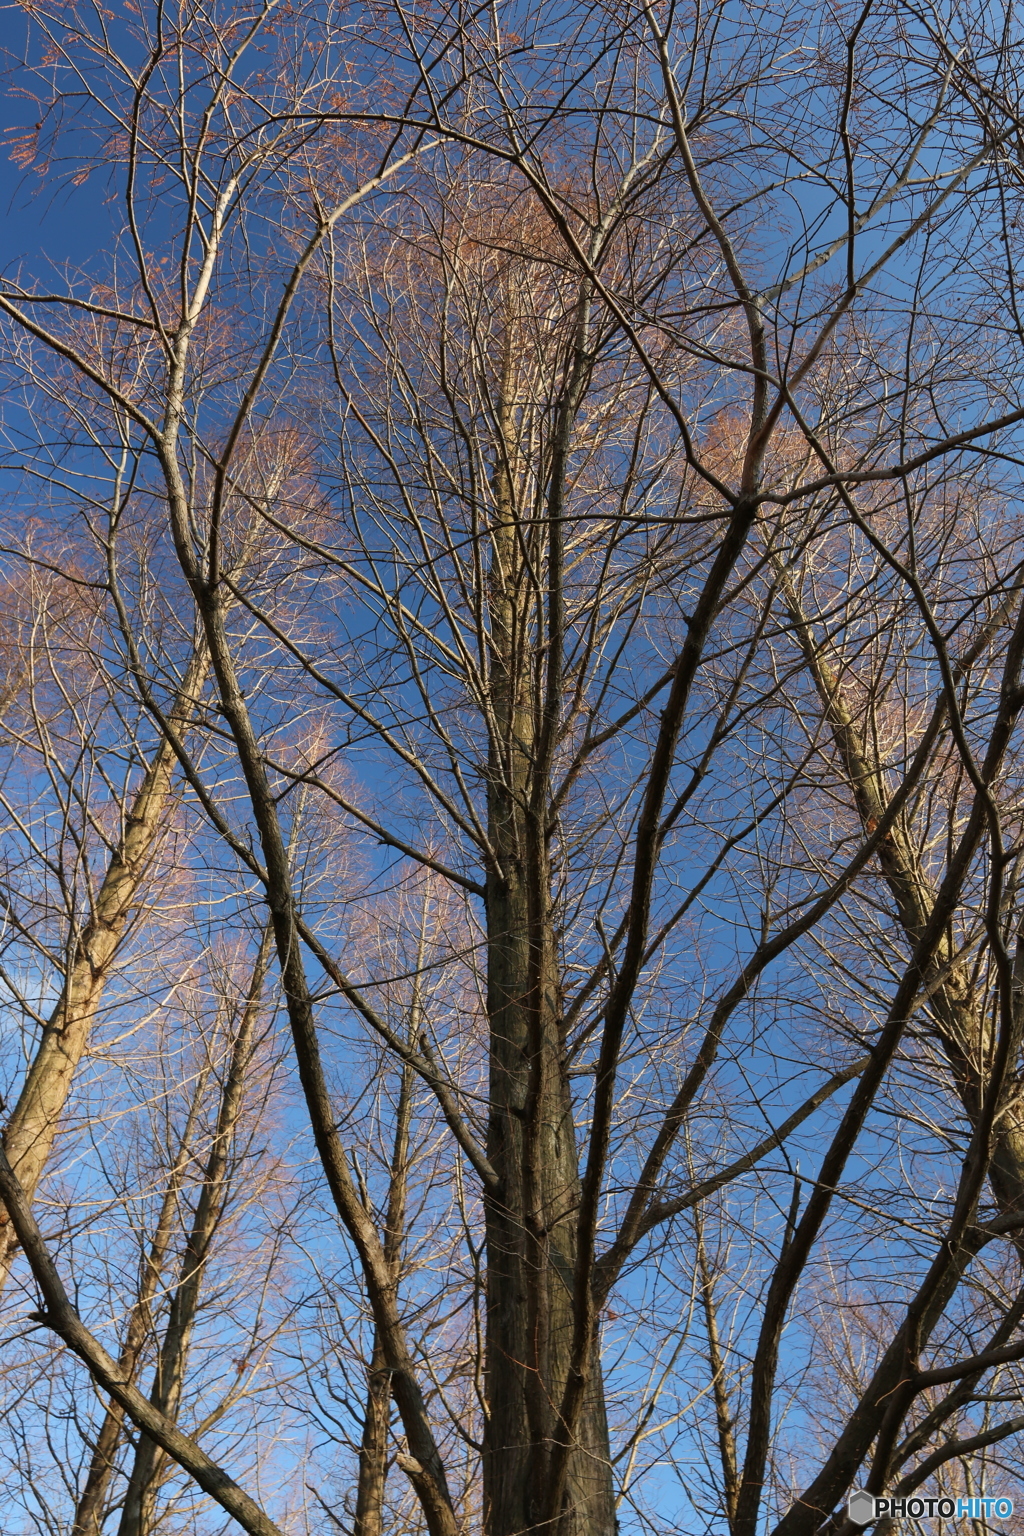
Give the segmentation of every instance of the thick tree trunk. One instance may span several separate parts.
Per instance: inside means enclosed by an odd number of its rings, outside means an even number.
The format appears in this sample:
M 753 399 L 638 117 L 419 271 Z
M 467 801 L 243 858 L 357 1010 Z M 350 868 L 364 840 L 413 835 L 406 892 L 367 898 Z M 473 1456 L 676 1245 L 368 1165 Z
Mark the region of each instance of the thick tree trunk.
M 529 1008 L 530 949 L 521 890 L 492 891 L 489 899 L 490 1123 L 488 1153 L 502 1180 L 501 1197 L 487 1203 L 487 1372 L 489 1417 L 485 1433 L 484 1486 L 487 1536 L 511 1536 L 536 1529 L 543 1512 L 557 1409 L 565 1392 L 573 1337 L 573 1279 L 579 1182 L 574 1126 L 549 973 L 540 1009 Z M 601 1366 L 595 1361 L 592 1390 L 581 1420 L 579 1444 L 569 1471 L 569 1530 L 584 1536 L 611 1536 L 616 1527 Z
M 173 747 L 163 738 L 134 800 L 88 919 L 74 943 L 61 996 L 48 1022 L 2 1139 L 6 1154 L 28 1200 L 32 1200 L 50 1154 L 72 1083 L 91 1031 L 131 909 L 135 905 L 155 845 L 165 825 L 175 759 Z M 172 711 L 171 722 L 180 730 L 191 714 L 209 664 L 204 646 L 195 651 Z M 16 1244 L 6 1211 L 0 1204 L 0 1291 L 5 1283 Z
M 574 1326 L 573 1291 L 579 1194 L 579 1165 L 563 1040 L 548 849 L 549 786 L 536 780 L 547 769 L 536 749 L 544 704 L 531 634 L 529 581 L 513 521 L 507 458 L 496 473 L 497 513 L 490 582 L 492 734 L 487 832 L 496 861 L 487 883 L 487 999 L 490 1045 L 488 1156 L 500 1179 L 500 1192 L 486 1199 L 488 1416 L 484 1437 L 484 1499 L 486 1536 L 522 1536 L 546 1523 L 551 1453 L 570 1366 Z M 616 1524 L 601 1364 L 596 1359 L 568 1475 L 565 1531 L 573 1536 L 613 1536 Z

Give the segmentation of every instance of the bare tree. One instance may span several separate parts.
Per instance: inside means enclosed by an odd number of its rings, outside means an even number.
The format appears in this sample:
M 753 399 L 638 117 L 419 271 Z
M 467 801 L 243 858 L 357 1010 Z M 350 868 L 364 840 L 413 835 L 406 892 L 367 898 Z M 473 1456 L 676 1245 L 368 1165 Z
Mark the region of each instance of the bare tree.
M 365 1357 L 342 1392 L 360 1536 L 381 1528 L 391 1401 L 401 1430 L 395 1454 L 430 1536 L 679 1527 L 639 1458 L 700 1470 L 686 1527 L 840 1535 L 849 1488 L 911 1490 L 966 1463 L 980 1475 L 1020 1432 L 1021 1015 L 1019 718 L 1024 702 L 1019 486 L 1021 347 L 1015 272 L 1020 200 L 1017 20 L 980 8 L 869 4 L 825 17 L 788 2 L 776 17 L 654 6 L 439 13 L 386 8 L 127 12 L 112 30 L 32 10 L 59 70 L 39 113 L 56 144 L 71 101 L 108 162 L 125 211 L 104 277 L 7 284 L 11 379 L 36 381 L 70 448 L 59 475 L 75 505 L 53 566 L 92 585 L 98 626 L 118 649 L 106 693 L 147 714 L 167 769 L 142 868 L 180 772 L 190 865 L 215 864 L 231 912 L 265 899 L 299 1084 L 323 1182 L 373 1317 Z M 55 1330 L 142 1431 L 122 1527 L 138 1536 L 152 1524 L 160 1447 L 249 1531 L 275 1526 L 176 1425 L 194 1274 L 182 1272 L 150 1400 L 125 1381 L 71 1306 L 31 1208 L 34 1164 L 3 1164 L 3 1196 Z M 409 1121 L 414 1094 L 428 1095 L 454 1189 L 468 1180 L 460 1282 L 434 1288 L 482 1321 L 478 1391 L 451 1393 L 401 1272 L 401 1248 L 439 1216 L 432 1198 L 410 1204 Z M 423 951 L 383 978 L 350 912 L 394 880 L 397 857 L 430 872 L 464 908 L 448 1006 L 427 1026 L 387 1005 L 387 987 L 422 987 L 433 963 Z M 366 1033 L 397 1087 L 375 1204 L 346 1143 L 346 1117 Z M 332 827 L 367 840 L 364 895 L 330 871 Z M 45 1158 L 82 1047 L 31 1131 Z M 842 1358 L 840 1397 L 822 1413 L 814 1360 Z M 95 734 L 97 761 L 120 748 L 111 713 Z M 26 472 L 46 461 L 29 431 Z M 18 570 L 39 557 L 19 532 Z

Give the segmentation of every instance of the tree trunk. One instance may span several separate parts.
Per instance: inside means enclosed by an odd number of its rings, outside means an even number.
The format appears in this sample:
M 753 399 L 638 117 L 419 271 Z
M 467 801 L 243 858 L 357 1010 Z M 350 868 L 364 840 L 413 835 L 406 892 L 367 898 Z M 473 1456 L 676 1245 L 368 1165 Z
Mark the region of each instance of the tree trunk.
M 382 1536 L 391 1402 L 391 1379 L 379 1330 L 375 1326 L 359 1459 L 354 1536 Z M 397 1293 L 404 1240 L 409 1162 L 409 1138 L 412 1115 L 413 1071 L 406 1063 L 402 1070 L 392 1157 L 383 1249 Z M 426 905 L 425 901 L 416 964 L 408 1033 L 409 1044 L 415 1044 L 420 1026 L 421 972 L 425 945 Z
M 178 1161 L 164 1195 L 154 1237 L 146 1258 L 139 1295 L 132 1309 L 118 1365 L 125 1380 L 134 1381 L 141 1351 L 152 1328 L 152 1306 L 160 1281 L 173 1231 L 182 1175 L 191 1156 L 191 1116 Z M 93 1451 L 85 1484 L 77 1502 L 71 1536 L 99 1536 L 103 1524 L 109 1484 L 121 1438 L 125 1412 L 120 1404 L 111 1401 L 106 1411 Z
M 489 893 L 488 1000 L 490 1019 L 490 1113 L 488 1154 L 502 1181 L 500 1198 L 487 1200 L 487 1392 L 489 1411 L 484 1443 L 484 1488 L 487 1536 L 511 1536 L 534 1529 L 543 1512 L 557 1408 L 565 1392 L 573 1338 L 573 1279 L 579 1179 L 574 1127 L 549 970 L 540 1007 L 528 1007 L 532 966 L 522 890 L 515 877 Z M 595 1360 L 590 1397 L 581 1419 L 579 1444 L 569 1470 L 570 1531 L 584 1536 L 611 1536 L 616 1527 L 601 1365 Z
M 355 1536 L 383 1536 L 383 1508 L 386 1479 L 387 1449 L 391 1402 L 390 1375 L 378 1331 L 375 1327 L 372 1357 L 368 1373 L 364 1423 L 359 1455 L 356 1502 L 353 1530 Z
M 531 628 L 530 575 L 514 524 L 510 463 L 513 434 L 506 423 L 505 452 L 496 472 L 496 511 L 490 584 L 492 734 L 487 831 L 495 859 L 487 880 L 487 1003 L 490 1046 L 488 1156 L 500 1179 L 500 1193 L 486 1199 L 488 1416 L 483 1441 L 485 1528 L 489 1536 L 521 1536 L 545 1523 L 551 1453 L 571 1360 L 574 1325 L 573 1290 L 579 1193 L 579 1165 L 563 1038 L 549 867 L 548 785 L 535 782 L 546 769 L 536 749 L 543 704 Z M 565 1531 L 580 1536 L 614 1536 L 616 1523 L 602 1373 L 596 1359 L 568 1475 Z
M 228 1070 L 223 1085 L 215 1132 L 203 1171 L 203 1179 L 158 1360 L 150 1400 L 168 1420 L 177 1423 L 191 1339 L 197 1315 L 204 1270 L 228 1195 L 230 1150 L 241 1109 L 272 944 L 272 929 L 266 926 L 232 1048 Z M 119 1527 L 119 1536 L 149 1536 L 167 1454 L 148 1436 L 140 1434 Z
M 934 983 L 930 991 L 929 1005 L 960 1101 L 973 1128 L 977 1123 L 986 1092 L 993 1049 L 992 1025 L 984 999 L 978 996 L 969 962 L 957 957 L 949 934 L 939 942 L 933 964 Z M 840 680 L 840 674 L 816 639 L 803 609 L 791 574 L 777 560 L 772 563 L 863 827 L 869 834 L 884 816 L 888 798 L 882 766 L 857 722 Z M 899 923 L 910 945 L 916 944 L 927 925 L 936 897 L 908 827 L 900 819 L 879 850 L 879 865 L 895 906 Z M 1012 1068 L 1004 1094 L 1005 1109 L 997 1120 L 988 1179 L 997 1204 L 1004 1215 L 1017 1215 L 1024 1211 L 1024 1124 L 1019 1107 L 1021 1084 L 1019 1074 Z M 1019 943 L 1015 968 L 1015 982 L 1020 989 L 1024 947 Z
M 136 902 L 154 846 L 164 825 L 175 760 L 173 748 L 163 737 L 133 802 L 89 917 L 74 943 L 61 996 L 48 1022 L 2 1139 L 8 1158 L 27 1198 L 31 1202 L 47 1162 L 76 1071 L 84 1051 L 131 910 Z M 171 713 L 171 723 L 180 729 L 190 716 L 207 671 L 206 647 L 199 645 L 194 653 Z M 7 1213 L 0 1204 L 0 1291 L 8 1276 L 16 1242 Z

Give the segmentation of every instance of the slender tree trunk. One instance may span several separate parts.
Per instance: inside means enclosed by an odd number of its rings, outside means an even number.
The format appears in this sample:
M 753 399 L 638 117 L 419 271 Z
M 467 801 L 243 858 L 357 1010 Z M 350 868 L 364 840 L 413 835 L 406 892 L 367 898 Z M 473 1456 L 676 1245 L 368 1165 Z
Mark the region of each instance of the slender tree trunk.
M 702 1226 L 698 1223 L 696 1244 L 701 1294 L 708 1344 L 708 1356 L 714 1395 L 716 1426 L 722 1470 L 722 1493 L 729 1530 L 735 1531 L 739 1488 L 738 1458 L 735 1435 L 735 1419 L 729 1399 L 724 1359 L 722 1355 L 714 1293 L 714 1277 L 708 1264 Z
M 266 865 L 266 891 L 273 918 L 278 962 L 301 1083 L 320 1160 L 334 1203 L 357 1251 L 392 1376 L 392 1388 L 409 1447 L 396 1458 L 414 1486 L 431 1536 L 457 1536 L 457 1526 L 445 1472 L 394 1293 L 378 1232 L 358 1196 L 338 1130 L 337 1118 L 324 1074 L 315 1010 L 302 955 L 288 853 L 263 758 L 238 679 L 224 623 L 224 607 L 199 578 L 191 550 L 188 500 L 176 461 L 169 452 L 165 460 L 175 542 L 182 566 L 200 608 L 224 709 L 238 751 Z
M 91 915 L 74 942 L 62 994 L 49 1019 L 3 1137 L 5 1152 L 28 1200 L 32 1200 L 50 1154 L 72 1083 L 91 1031 L 131 909 L 136 903 L 154 847 L 165 824 L 175 759 L 173 748 L 162 738 L 140 786 L 98 892 Z M 197 645 L 172 711 L 171 721 L 179 729 L 188 721 L 206 675 L 208 662 L 205 646 Z M 0 1204 L 0 1291 L 6 1282 L 17 1241 L 5 1210 Z
M 391 1404 L 391 1380 L 379 1331 L 375 1327 L 371 1360 L 368 1374 L 366 1403 L 359 1459 L 354 1536 L 382 1536 Z M 411 1114 L 412 1071 L 408 1066 L 403 1068 L 389 1200 L 388 1223 L 385 1239 L 385 1253 L 391 1265 L 396 1288 L 398 1283 L 405 1212 L 409 1125 Z
M 391 1381 L 379 1328 L 375 1327 L 359 1458 L 354 1536 L 382 1536 L 391 1402 Z M 406 1214 L 413 1079 L 413 1069 L 406 1063 L 402 1069 L 390 1172 L 388 1202 L 383 1248 L 396 1292 L 400 1275 Z M 415 1047 L 421 1024 L 421 976 L 425 948 L 429 884 L 428 880 L 419 936 L 408 1032 L 409 1044 Z
M 268 924 L 261 943 L 223 1085 L 216 1128 L 203 1173 L 203 1182 L 182 1261 L 179 1283 L 172 1298 L 169 1317 L 158 1357 L 150 1400 L 168 1420 L 177 1423 L 190 1344 L 198 1309 L 204 1268 L 222 1214 L 228 1190 L 228 1165 L 231 1146 L 241 1108 L 272 942 L 272 930 Z M 149 1536 L 167 1455 L 146 1435 L 139 1436 L 119 1529 L 119 1536 Z
M 119 1369 L 127 1381 L 134 1381 L 141 1351 L 152 1329 L 152 1305 L 160 1280 L 172 1237 L 182 1175 L 191 1157 L 191 1134 L 192 1120 L 190 1116 L 178 1162 L 164 1195 L 153 1240 L 146 1258 L 139 1295 L 132 1309 L 119 1361 Z M 112 1401 L 107 1409 L 94 1447 L 86 1480 L 76 1506 L 72 1536 L 98 1536 L 103 1522 L 109 1484 L 122 1434 L 124 1408 Z
M 883 769 L 847 698 L 839 670 L 816 637 L 803 609 L 792 574 L 775 560 L 775 573 L 864 829 L 870 833 L 885 814 L 887 795 Z M 969 964 L 957 958 L 948 934 L 940 941 L 933 964 L 935 980 L 928 1001 L 961 1103 L 972 1126 L 976 1124 L 983 1104 L 994 1043 L 988 1010 L 974 985 Z M 901 819 L 878 851 L 881 871 L 892 896 L 901 928 L 911 946 L 917 943 L 927 924 L 936 896 L 913 841 L 910 829 Z M 989 1181 L 999 1209 L 1006 1215 L 1024 1212 L 1024 1124 L 1018 1107 L 1021 1087 L 1019 1074 L 1011 1070 L 1005 1094 L 1007 1107 L 998 1120 L 994 1135 Z M 1022 981 L 1022 946 L 1018 946 L 1015 980 L 1019 999 Z
M 388 1432 L 390 1421 L 391 1397 L 390 1375 L 379 1333 L 375 1327 L 372 1356 L 368 1374 L 362 1438 L 360 1446 L 353 1536 L 383 1536 L 383 1508 L 386 1480 Z

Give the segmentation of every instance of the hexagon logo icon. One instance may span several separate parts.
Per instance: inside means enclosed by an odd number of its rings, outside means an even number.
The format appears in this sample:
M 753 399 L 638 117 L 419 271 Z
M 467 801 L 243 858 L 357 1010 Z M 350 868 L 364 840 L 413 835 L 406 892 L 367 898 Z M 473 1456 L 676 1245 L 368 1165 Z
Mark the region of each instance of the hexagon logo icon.
M 863 1527 L 873 1522 L 875 1518 L 875 1497 L 869 1493 L 864 1491 L 855 1491 L 848 1496 L 848 1514 L 851 1521 Z

